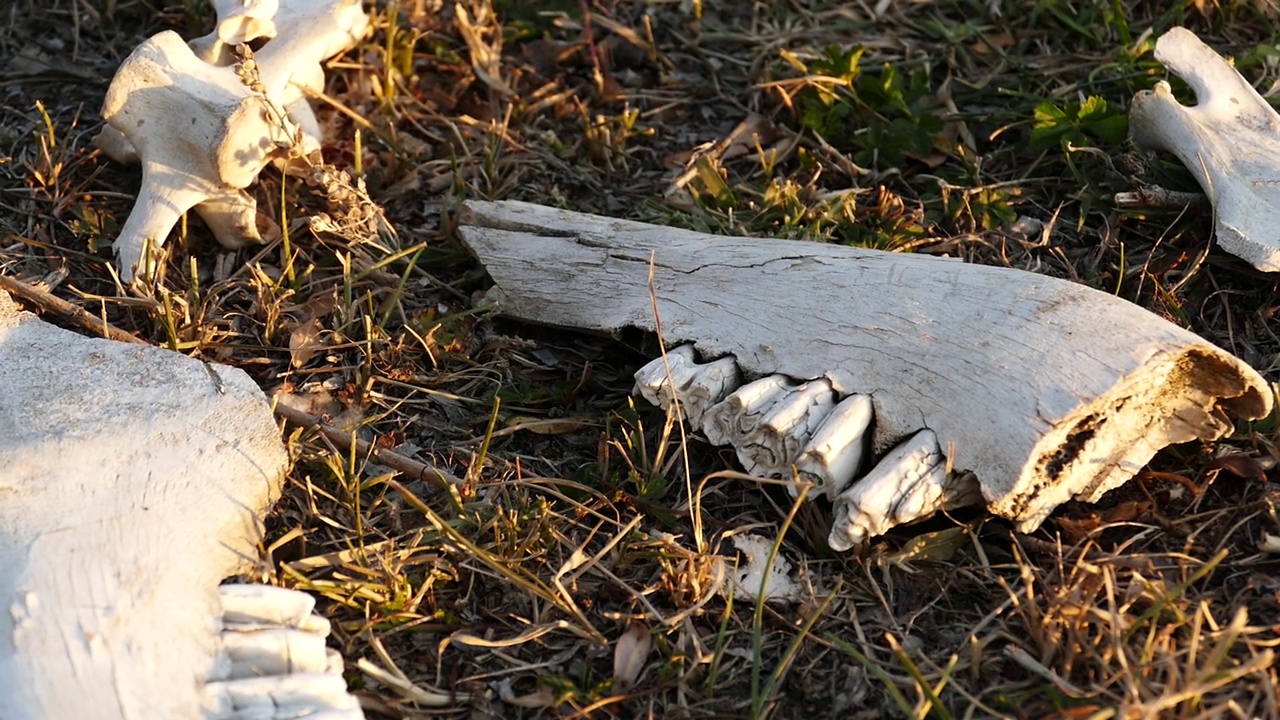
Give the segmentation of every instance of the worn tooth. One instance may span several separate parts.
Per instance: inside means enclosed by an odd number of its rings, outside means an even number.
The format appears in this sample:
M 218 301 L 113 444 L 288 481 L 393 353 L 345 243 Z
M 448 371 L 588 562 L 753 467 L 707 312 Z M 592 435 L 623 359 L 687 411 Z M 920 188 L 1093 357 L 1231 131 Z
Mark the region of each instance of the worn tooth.
M 783 375 L 769 375 L 742 386 L 708 410 L 701 425 L 704 434 L 713 445 L 737 445 L 739 439 L 748 435 L 778 401 L 788 394 L 795 384 Z
M 359 707 L 359 701 L 348 692 L 345 680 L 339 675 L 327 673 L 296 673 L 281 676 L 253 677 L 227 681 L 211 682 L 206 685 L 203 705 L 207 715 L 223 718 L 254 708 L 311 708 L 315 710 L 345 710 Z
M 273 628 L 240 632 L 229 629 L 222 634 L 223 648 L 231 662 L 230 679 L 267 675 L 281 675 L 293 673 L 323 672 L 328 664 L 324 637 L 316 634 L 294 629 Z
M 731 355 L 705 364 L 699 364 L 694 361 L 694 345 L 684 345 L 668 351 L 666 363 L 661 356 L 643 367 L 635 374 L 636 390 L 648 401 L 665 409 L 670 407 L 672 400 L 672 387 L 679 397 L 685 418 L 693 427 L 699 426 L 707 410 L 714 404 L 719 402 L 738 385 L 738 367 Z M 666 371 L 670 364 L 670 378 Z
M 825 417 L 821 425 L 799 454 L 795 462 L 800 479 L 816 484 L 831 502 L 852 483 L 861 466 L 869 445 L 867 433 L 873 418 L 873 401 L 868 395 L 852 395 L 840 401 Z
M 881 534 L 894 526 L 929 516 L 940 510 L 972 504 L 982 499 L 975 477 L 970 474 L 951 475 L 934 433 L 927 429 L 919 432 L 893 449 L 866 475 L 837 497 L 834 506 L 835 521 L 829 536 L 829 545 L 836 551 L 848 550 L 869 537 Z
M 673 348 L 667 351 L 665 357 L 660 356 L 642 367 L 635 373 L 635 388 L 638 393 L 653 405 L 664 408 L 669 406 L 671 395 L 671 378 L 676 377 L 683 377 L 683 370 L 694 364 L 694 345 L 688 344 Z M 669 365 L 672 377 L 668 377 L 668 367 Z
M 306 623 L 318 628 L 311 619 L 315 604 L 314 597 L 306 593 L 272 586 L 255 584 L 229 584 L 218 587 L 222 605 L 223 619 L 225 624 L 276 626 L 299 628 Z
M 790 478 L 792 465 L 805 445 L 835 404 L 835 394 L 829 380 L 819 379 L 798 386 L 776 401 L 754 429 L 736 443 L 740 457 L 746 455 L 750 460 L 743 460 L 744 465 L 753 464 L 759 473 Z

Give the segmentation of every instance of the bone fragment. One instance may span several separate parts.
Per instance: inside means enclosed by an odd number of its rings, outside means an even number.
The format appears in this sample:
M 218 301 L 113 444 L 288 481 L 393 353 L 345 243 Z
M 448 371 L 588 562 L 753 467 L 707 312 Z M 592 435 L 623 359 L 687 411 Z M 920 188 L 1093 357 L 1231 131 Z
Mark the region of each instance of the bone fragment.
M 886 454 L 874 468 L 836 498 L 833 511 L 835 518 L 828 538 L 832 550 L 843 551 L 853 548 L 867 538 L 882 534 L 895 526 L 931 516 L 937 511 L 981 503 L 981 491 L 971 474 L 954 475 L 948 472 L 947 463 L 934 433 L 926 429 L 917 433 Z
M 685 417 L 691 426 L 700 427 L 707 411 L 714 405 L 720 402 L 739 385 L 738 372 L 735 361 L 729 356 L 707 363 L 701 364 L 694 362 L 694 349 L 691 344 L 675 348 L 667 353 L 667 362 L 660 357 L 642 367 L 635 375 L 636 389 L 647 401 L 665 408 L 670 406 L 673 394 L 678 396 Z M 670 364 L 670 378 L 667 371 Z
M 230 678 L 234 679 L 264 675 L 282 675 L 296 673 L 312 673 L 325 672 L 328 663 L 324 636 L 304 631 L 285 628 L 269 628 L 244 632 L 224 632 L 222 636 L 224 651 L 231 662 Z
M 219 210 L 205 217 L 216 237 L 224 241 L 233 238 L 259 243 L 255 221 L 256 209 L 252 197 L 240 192 L 254 182 L 265 163 L 289 141 L 289 129 L 276 123 L 267 103 L 244 86 L 231 68 L 211 66 L 199 60 L 174 32 L 167 30 L 145 41 L 120 66 L 104 100 L 103 117 L 133 145 L 143 165 L 142 185 L 136 203 L 115 244 L 121 277 L 130 281 L 148 246 L 157 251 L 183 213 L 202 203 L 215 200 Z M 243 204 L 240 212 L 227 209 L 226 202 Z M 154 257 L 139 269 L 150 275 Z
M 841 400 L 827 416 L 820 427 L 794 461 L 800 479 L 815 484 L 819 490 L 812 495 L 824 494 L 831 502 L 855 479 L 869 450 L 870 430 L 873 419 L 873 404 L 870 396 L 855 394 Z
M 143 181 L 138 201 L 116 244 L 122 279 L 129 281 L 148 244 L 157 251 L 182 214 L 194 207 L 222 245 L 231 249 L 278 238 L 279 227 L 257 212 L 256 201 L 245 191 L 269 159 L 284 163 L 301 155 L 319 161 L 322 130 L 305 96 L 324 91 L 323 62 L 355 45 L 368 29 L 368 20 L 358 0 L 219 0 L 214 4 L 220 18 L 213 33 L 184 47 L 172 32 L 161 33 L 142 44 L 119 68 L 104 102 L 103 116 L 108 123 L 94 141 L 112 159 L 143 164 Z M 253 61 L 262 84 L 260 97 L 229 66 L 235 59 L 231 50 L 236 44 L 267 39 Z
M 1270 413 L 1273 398 L 1265 380 L 1243 362 L 1199 337 L 1119 298 L 1070 282 L 1011 269 L 974 265 L 952 260 L 793 241 L 721 237 L 521 203 L 468 202 L 459 232 L 496 283 L 489 296 L 507 316 L 558 326 L 608 332 L 631 326 L 654 331 L 653 304 L 656 300 L 666 343 L 695 342 L 703 357 L 733 357 L 747 377 L 827 378 L 837 394 L 870 396 L 875 415 L 869 451 L 880 455 L 926 426 L 932 430 L 958 476 L 975 473 L 987 508 L 1029 532 L 1057 506 L 1072 498 L 1091 501 L 1134 476 L 1160 448 L 1173 443 L 1220 438 L 1234 429 L 1229 416 L 1255 420 Z M 757 419 L 769 403 L 749 403 L 721 418 L 717 412 L 732 396 L 711 411 L 702 428 L 716 444 L 732 444 L 746 406 Z
M 219 581 L 253 566 L 261 536 L 260 515 L 277 495 L 289 460 L 266 400 L 254 381 L 238 369 L 197 361 L 165 350 L 83 337 L 17 311 L 6 294 L 0 293 L 0 462 L 0 716 L 6 720 L 197 718 L 204 686 L 219 675 Z
M 1160 81 L 1153 90 L 1138 92 L 1130 107 L 1130 135 L 1140 146 L 1172 153 L 1190 170 L 1214 206 L 1217 244 L 1263 271 L 1280 271 L 1280 225 L 1273 210 L 1280 206 L 1280 116 L 1228 62 L 1184 28 L 1174 28 L 1157 39 L 1154 56 L 1194 89 L 1197 104 L 1185 107 L 1175 99 L 1168 83 Z

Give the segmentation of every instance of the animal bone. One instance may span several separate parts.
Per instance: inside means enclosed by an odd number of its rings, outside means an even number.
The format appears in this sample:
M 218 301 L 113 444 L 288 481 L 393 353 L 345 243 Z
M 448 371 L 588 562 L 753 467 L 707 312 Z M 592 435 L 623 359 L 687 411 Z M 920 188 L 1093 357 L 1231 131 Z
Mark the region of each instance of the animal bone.
M 111 83 L 104 101 L 103 116 L 135 149 L 143 164 L 142 184 L 136 204 L 115 242 L 121 277 L 128 282 L 148 247 L 157 251 L 184 212 L 207 202 L 211 211 L 204 216 L 215 236 L 224 243 L 258 239 L 256 202 L 243 190 L 254 182 L 267 161 L 289 142 L 290 131 L 275 120 L 268 102 L 250 91 L 231 68 L 214 67 L 199 60 L 177 34 L 167 30 L 145 41 L 124 61 Z M 149 276 L 155 260 L 149 257 L 142 270 Z
M 269 160 L 282 160 L 286 149 L 319 162 L 321 129 L 305 94 L 324 90 L 323 62 L 355 45 L 368 28 L 368 19 L 357 0 L 221 0 L 214 4 L 220 18 L 213 34 L 192 41 L 184 52 L 173 33 L 162 33 L 146 41 L 121 65 L 109 89 L 102 114 L 108 123 L 94 141 L 108 156 L 124 163 L 143 162 L 143 183 L 137 204 L 116 244 L 122 279 L 129 280 L 150 239 L 152 249 L 158 249 L 181 214 L 194 206 L 221 245 L 232 249 L 273 239 L 280 231 L 270 219 L 258 214 L 255 200 L 245 191 Z M 261 96 L 230 68 L 235 44 L 265 39 L 267 43 L 253 58 L 261 84 Z M 174 120 L 186 116 L 199 119 L 189 127 Z M 146 138 L 149 150 L 138 150 L 138 138 Z
M 314 598 L 307 594 L 263 585 L 225 585 L 218 588 L 222 606 L 222 646 L 216 680 L 208 682 L 202 689 L 201 710 L 206 717 L 221 719 L 261 718 L 277 720 L 305 717 L 332 720 L 358 720 L 363 717 L 358 700 L 347 691 L 341 658 L 323 645 L 329 631 L 329 621 L 312 613 Z M 277 647 L 269 643 L 244 638 L 289 638 Z
M 825 378 L 840 397 L 869 396 L 875 423 L 853 403 L 828 418 L 845 416 L 850 426 L 819 427 L 800 453 L 819 469 L 840 472 L 822 480 L 828 494 L 853 479 L 844 475 L 860 463 L 856 426 L 871 424 L 868 454 L 881 455 L 927 427 L 947 452 L 955 481 L 924 473 L 877 474 L 897 478 L 886 491 L 877 480 L 859 494 L 844 489 L 845 505 L 885 514 L 853 523 L 871 534 L 911 516 L 923 516 L 960 498 L 978 499 L 963 478 L 973 473 L 988 510 L 1032 531 L 1060 504 L 1072 498 L 1091 501 L 1134 476 L 1159 449 L 1176 442 L 1218 439 L 1233 430 L 1227 414 L 1249 419 L 1266 416 L 1273 406 L 1270 388 L 1258 373 L 1225 351 L 1121 299 L 1074 283 L 1025 272 L 937 258 L 793 241 L 720 237 L 520 203 L 468 202 L 459 232 L 496 283 L 489 296 L 507 316 L 553 325 L 611 332 L 628 326 L 655 330 L 652 303 L 656 302 L 666 343 L 695 342 L 703 357 L 733 358 L 746 377 L 762 378 L 750 398 L 731 396 L 703 417 L 703 429 L 713 443 L 728 443 L 756 426 L 794 381 Z
M 290 693 L 308 681 L 285 675 L 255 679 L 252 687 L 236 676 L 249 667 L 276 667 L 295 662 L 330 673 L 340 666 L 323 646 L 328 623 L 311 615 L 314 600 L 284 590 L 217 588 L 221 580 L 254 564 L 261 535 L 260 516 L 278 494 L 289 460 L 268 404 L 255 382 L 240 370 L 193 360 L 165 350 L 83 337 L 18 312 L 5 293 L 0 295 L 0 444 L 0 719 L 9 720 L 168 718 L 232 719 L 231 710 Z M 314 639 L 291 645 L 306 650 L 305 657 L 246 658 L 243 635 L 304 632 Z M 352 698 L 312 703 L 312 709 L 359 717 Z M 334 680 L 322 679 L 328 697 L 334 697 Z M 259 713 L 234 717 L 297 717 Z M 207 711 L 230 708 L 221 717 Z
M 1174 98 L 1168 83 L 1160 81 L 1153 90 L 1138 92 L 1130 107 L 1130 136 L 1141 146 L 1173 153 L 1193 174 L 1215 208 L 1215 236 L 1219 246 L 1265 271 L 1280 271 L 1280 227 L 1271 211 L 1280 204 L 1280 116 L 1228 62 L 1185 28 L 1174 28 L 1158 38 L 1154 57 L 1193 87 L 1198 104 L 1185 107 Z

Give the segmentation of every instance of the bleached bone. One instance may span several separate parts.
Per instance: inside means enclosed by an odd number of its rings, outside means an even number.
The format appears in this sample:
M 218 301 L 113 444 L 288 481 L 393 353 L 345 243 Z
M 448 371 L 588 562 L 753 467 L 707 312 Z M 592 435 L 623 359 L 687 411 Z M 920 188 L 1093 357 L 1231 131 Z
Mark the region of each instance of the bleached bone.
M 235 59 L 233 50 L 237 45 L 250 43 L 257 40 L 275 37 L 277 33 L 277 18 L 280 8 L 278 0 L 210 0 L 217 18 L 214 30 L 207 35 L 191 40 L 189 44 L 195 53 L 201 60 L 214 65 L 230 65 Z
M 948 473 L 947 462 L 932 431 L 926 429 L 917 433 L 886 454 L 872 470 L 837 497 L 834 503 L 834 523 L 829 535 L 829 544 L 834 551 L 850 550 L 867 538 L 882 534 L 893 527 L 931 516 L 938 511 L 982 503 L 981 489 L 972 475 Z
M 1174 28 L 1158 38 L 1154 57 L 1192 86 L 1198 104 L 1185 107 L 1174 98 L 1168 83 L 1160 81 L 1153 90 L 1138 92 L 1130 107 L 1130 135 L 1140 146 L 1173 153 L 1193 174 L 1215 208 L 1215 236 L 1219 246 L 1265 271 L 1280 271 L 1280 223 L 1275 209 L 1280 206 L 1280 116 L 1228 62 L 1184 28 Z
M 289 129 L 276 122 L 267 103 L 249 90 L 231 68 L 211 66 L 198 59 L 176 33 L 167 30 L 145 41 L 126 59 L 117 72 L 104 100 L 103 117 L 133 145 L 143 165 L 142 184 L 137 201 L 115 243 L 121 278 L 130 280 L 148 245 L 157 251 L 184 212 L 205 202 L 217 209 L 204 217 L 221 242 L 258 241 L 255 201 L 243 190 L 254 182 L 267 161 L 289 142 Z
M 1056 507 L 1071 498 L 1092 501 L 1134 476 L 1158 450 L 1173 443 L 1220 438 L 1234 429 L 1228 415 L 1254 420 L 1271 412 L 1272 396 L 1266 381 L 1248 365 L 1199 337 L 1117 297 L 1070 282 L 1011 269 L 967 264 L 960 261 L 794 241 L 721 237 L 521 203 L 467 202 L 459 233 L 496 283 L 489 296 L 506 316 L 558 326 L 610 332 L 631 326 L 654 331 L 653 304 L 656 300 L 666 343 L 695 342 L 703 357 L 733 357 L 747 377 L 827 378 L 839 395 L 870 395 L 875 418 L 869 452 L 883 453 L 924 427 L 933 431 L 958 477 L 975 474 L 987 508 L 1030 532 Z
M 261 718 L 268 720 L 290 720 L 294 718 L 328 718 L 332 720 L 357 720 L 363 716 L 358 700 L 347 692 L 340 659 L 336 664 L 325 656 L 335 654 L 324 648 L 324 639 L 329 633 L 329 621 L 313 614 L 314 598 L 304 593 L 262 585 L 223 585 L 218 588 L 222 606 L 222 642 L 217 679 L 204 685 L 200 709 L 205 717 L 230 720 Z M 264 636 L 281 634 L 287 638 L 274 643 L 259 641 Z M 260 638 L 257 642 L 245 642 L 246 637 Z
M 790 478 L 792 466 L 802 450 L 833 408 L 835 403 L 835 394 L 829 381 L 821 378 L 801 384 L 776 402 L 750 433 L 738 439 L 736 446 L 752 460 L 756 468 L 765 473 Z
M 763 419 L 797 387 L 797 383 L 782 375 L 770 375 L 743 385 L 729 395 L 722 401 L 709 409 L 703 419 L 701 430 L 712 444 L 738 446 L 741 441 L 752 434 Z M 739 451 L 739 458 L 749 472 L 755 470 L 755 462 L 752 456 Z

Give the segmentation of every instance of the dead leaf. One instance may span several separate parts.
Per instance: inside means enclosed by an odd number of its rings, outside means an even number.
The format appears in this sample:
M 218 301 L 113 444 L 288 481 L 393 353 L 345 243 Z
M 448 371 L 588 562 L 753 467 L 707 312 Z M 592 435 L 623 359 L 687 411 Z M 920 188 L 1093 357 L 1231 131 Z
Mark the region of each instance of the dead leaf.
M 613 689 L 616 694 L 626 692 L 635 685 L 647 661 L 652 645 L 652 637 L 649 629 L 644 624 L 636 622 L 630 625 L 616 643 L 614 655 L 614 682 Z
M 1218 469 L 1223 470 L 1239 478 L 1266 482 L 1266 473 L 1256 458 L 1240 453 L 1233 453 L 1218 457 L 1209 464 L 1208 469 Z
M 917 536 L 908 541 L 900 550 L 885 556 L 885 560 L 896 563 L 904 563 L 914 561 L 929 561 L 946 562 L 953 558 L 957 551 L 968 543 L 968 527 L 954 527 Z
M 295 327 L 289 337 L 289 348 L 291 356 L 291 363 L 293 367 L 300 367 L 306 364 L 311 358 L 325 347 L 322 338 L 323 328 L 319 319 L 314 316 Z

